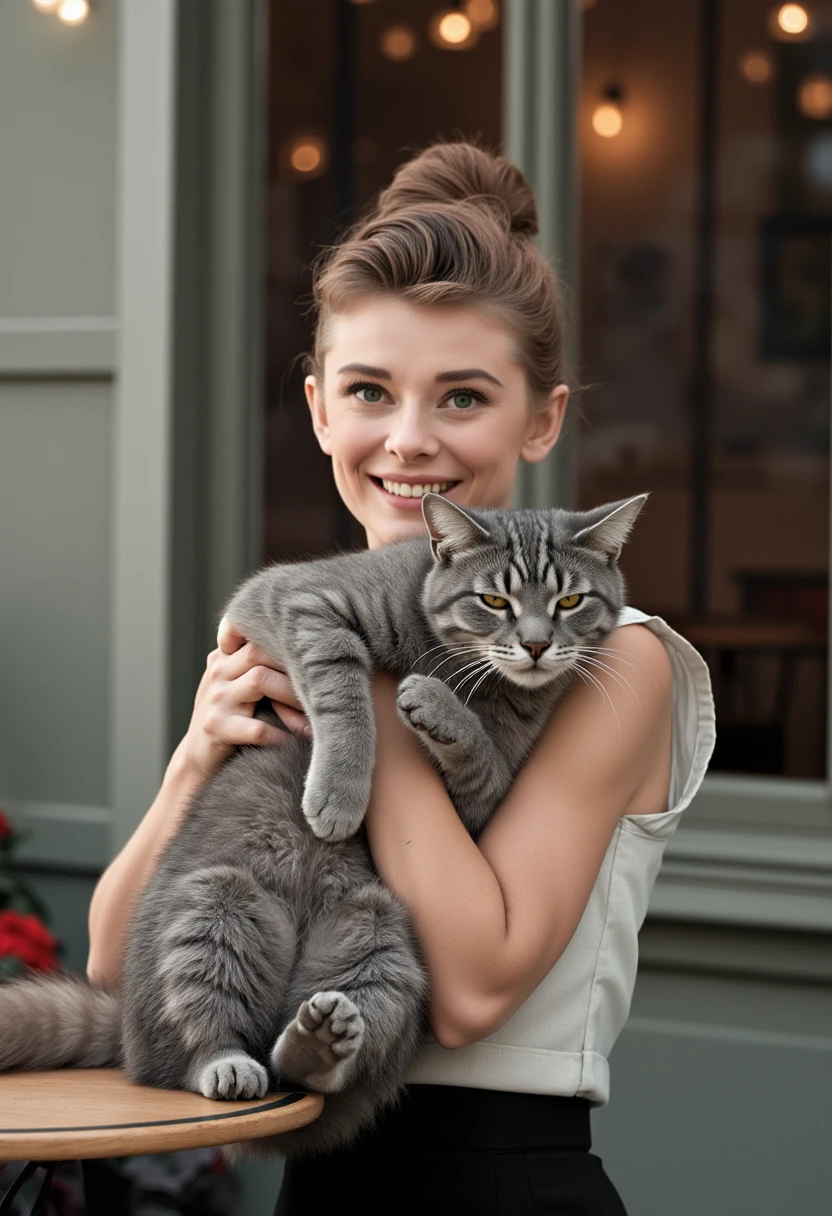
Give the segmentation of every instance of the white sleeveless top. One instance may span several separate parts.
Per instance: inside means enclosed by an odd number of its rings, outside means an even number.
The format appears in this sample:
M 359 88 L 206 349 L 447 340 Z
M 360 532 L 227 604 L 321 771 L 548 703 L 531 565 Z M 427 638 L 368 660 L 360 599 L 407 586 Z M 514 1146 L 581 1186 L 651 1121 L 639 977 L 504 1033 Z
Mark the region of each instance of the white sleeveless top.
M 668 810 L 651 815 L 621 816 L 580 923 L 561 958 L 526 1001 L 498 1031 L 475 1043 L 458 1049 L 443 1049 L 431 1036 L 411 1069 L 407 1083 L 440 1084 L 508 1091 L 585 1097 L 600 1105 L 609 1098 L 609 1054 L 627 1018 L 637 970 L 638 936 L 666 844 L 702 781 L 715 743 L 715 715 L 708 668 L 699 653 L 661 619 L 628 607 L 620 612 L 619 625 L 642 623 L 660 637 L 669 654 L 673 675 L 672 714 L 672 762 Z

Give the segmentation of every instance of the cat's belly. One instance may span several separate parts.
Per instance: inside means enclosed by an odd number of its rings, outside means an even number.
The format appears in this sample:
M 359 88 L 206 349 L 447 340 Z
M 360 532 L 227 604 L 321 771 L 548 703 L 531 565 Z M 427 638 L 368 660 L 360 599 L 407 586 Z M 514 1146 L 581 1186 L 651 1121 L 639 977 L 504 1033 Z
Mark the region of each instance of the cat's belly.
M 302 816 L 298 815 L 299 822 L 282 822 L 278 830 L 265 827 L 250 834 L 246 849 L 248 866 L 259 883 L 285 901 L 299 919 L 318 919 L 329 911 L 353 890 L 376 877 L 366 845 L 358 838 L 335 843 L 318 840 Z

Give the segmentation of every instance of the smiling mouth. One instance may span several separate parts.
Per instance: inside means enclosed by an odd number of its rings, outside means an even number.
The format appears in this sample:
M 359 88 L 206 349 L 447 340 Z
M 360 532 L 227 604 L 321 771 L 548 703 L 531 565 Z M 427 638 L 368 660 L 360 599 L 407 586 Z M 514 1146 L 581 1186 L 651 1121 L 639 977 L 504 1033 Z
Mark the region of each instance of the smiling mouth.
M 452 489 L 459 484 L 459 481 L 442 481 L 418 483 L 414 484 L 397 482 L 372 476 L 369 478 L 378 486 L 388 493 L 400 498 L 419 498 L 428 493 L 444 493 Z

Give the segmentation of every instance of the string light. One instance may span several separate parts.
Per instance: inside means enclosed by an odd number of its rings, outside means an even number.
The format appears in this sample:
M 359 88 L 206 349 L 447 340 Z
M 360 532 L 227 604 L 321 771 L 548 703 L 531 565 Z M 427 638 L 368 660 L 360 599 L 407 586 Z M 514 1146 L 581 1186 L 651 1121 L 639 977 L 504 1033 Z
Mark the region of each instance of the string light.
M 797 97 L 800 110 L 806 117 L 817 120 L 829 119 L 832 115 L 832 78 L 825 75 L 814 75 L 803 80 L 798 87 Z
M 462 50 L 469 49 L 477 43 L 477 33 L 470 19 L 465 12 L 457 9 L 445 9 L 434 14 L 429 23 L 429 34 L 435 45 L 445 50 Z
M 43 12 L 53 12 L 57 7 L 59 0 L 32 0 L 34 7 Z
M 403 24 L 396 24 L 388 27 L 383 33 L 381 39 L 381 49 L 386 57 L 395 61 L 404 61 L 410 59 L 415 54 L 417 47 L 417 41 L 416 34 L 410 26 Z
M 782 41 L 803 41 L 812 35 L 812 21 L 810 12 L 804 5 L 795 3 L 786 3 L 770 11 L 768 21 L 768 31 L 776 39 Z
M 311 134 L 304 134 L 295 138 L 289 146 L 288 155 L 288 163 L 296 175 L 308 179 L 320 175 L 326 167 L 327 159 L 327 145 L 321 137 Z
M 483 32 L 491 30 L 497 27 L 499 23 L 499 9 L 496 0 L 465 0 L 464 11 L 474 29 Z
M 88 0 L 62 0 L 57 10 L 57 17 L 66 24 L 77 25 L 84 21 L 87 17 L 89 13 L 89 5 Z
M 749 50 L 740 57 L 739 68 L 741 74 L 747 82 L 757 85 L 769 83 L 772 79 L 774 74 L 774 65 L 771 57 L 767 52 L 760 50 Z
M 605 138 L 613 138 L 621 132 L 623 125 L 623 116 L 621 108 L 623 93 L 619 86 L 613 85 L 604 90 L 603 99 L 596 107 L 592 116 L 592 126 L 596 133 Z
M 809 21 L 807 10 L 801 5 L 794 3 L 781 5 L 777 13 L 777 23 L 783 32 L 790 35 L 796 35 L 802 33 L 807 29 Z

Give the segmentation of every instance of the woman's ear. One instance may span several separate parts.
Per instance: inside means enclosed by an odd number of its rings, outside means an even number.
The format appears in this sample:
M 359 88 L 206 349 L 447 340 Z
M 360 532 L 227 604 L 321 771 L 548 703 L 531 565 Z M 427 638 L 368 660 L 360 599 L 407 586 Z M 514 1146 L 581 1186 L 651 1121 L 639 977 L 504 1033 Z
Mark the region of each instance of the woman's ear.
M 304 388 L 312 419 L 312 426 L 321 448 L 325 454 L 331 455 L 330 434 L 322 388 L 318 383 L 317 378 L 312 375 L 307 375 L 304 381 Z
M 546 457 L 558 439 L 562 426 L 569 395 L 568 385 L 562 384 L 554 388 L 548 398 L 546 404 L 543 408 L 533 410 L 527 435 L 520 452 L 521 458 L 530 463 L 540 462 Z

